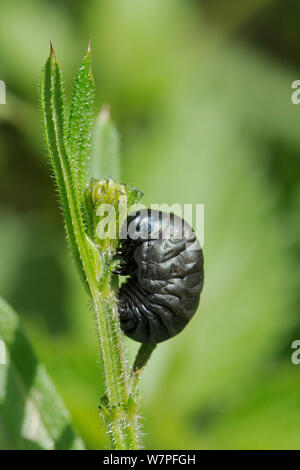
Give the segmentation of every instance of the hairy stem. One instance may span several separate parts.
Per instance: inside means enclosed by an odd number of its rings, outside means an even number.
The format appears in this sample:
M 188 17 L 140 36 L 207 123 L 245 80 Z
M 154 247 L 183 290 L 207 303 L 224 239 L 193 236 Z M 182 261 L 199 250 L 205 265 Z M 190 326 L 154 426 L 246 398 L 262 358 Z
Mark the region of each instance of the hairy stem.
M 109 272 L 103 278 L 101 293 L 97 289 L 93 294 L 93 298 L 104 369 L 106 385 L 106 392 L 107 406 L 104 411 L 100 406 L 100 412 L 108 427 L 114 449 L 120 450 L 139 449 L 138 436 L 138 421 L 136 413 L 136 403 L 134 398 L 130 395 L 128 367 L 125 358 L 122 334 L 120 329 L 117 306 L 117 298 L 115 293 L 116 285 L 116 277 Z M 130 404 L 133 399 L 133 406 Z
M 118 277 L 112 273 L 115 262 L 115 256 L 119 241 L 116 237 L 119 232 L 120 216 L 122 212 L 121 203 L 123 199 L 119 196 L 131 190 L 111 179 L 106 180 L 92 180 L 85 192 L 85 206 L 87 210 L 88 230 L 92 235 L 95 241 L 94 245 L 98 254 L 99 267 L 91 278 L 87 275 L 95 311 L 106 385 L 106 395 L 101 399 L 100 413 L 109 431 L 114 449 L 120 450 L 139 449 L 138 410 L 139 400 L 138 393 L 132 393 L 129 369 L 126 362 L 123 341 L 123 334 L 120 327 L 117 302 L 118 284 Z M 117 215 L 116 226 L 110 224 L 104 238 L 102 232 L 98 230 L 102 220 L 101 209 L 104 204 L 109 204 Z M 135 192 L 133 197 L 137 198 L 139 194 Z

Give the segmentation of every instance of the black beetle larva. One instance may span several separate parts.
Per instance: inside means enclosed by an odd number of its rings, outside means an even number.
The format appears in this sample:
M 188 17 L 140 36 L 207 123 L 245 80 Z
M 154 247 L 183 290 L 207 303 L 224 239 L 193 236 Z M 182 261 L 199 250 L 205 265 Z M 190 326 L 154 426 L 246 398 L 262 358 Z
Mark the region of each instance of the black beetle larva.
M 156 343 L 164 341 L 176 335 L 184 328 L 196 311 L 198 306 L 204 278 L 203 269 L 203 256 L 201 247 L 192 228 L 178 216 L 155 210 L 143 210 L 127 217 L 127 223 L 123 225 L 123 237 L 118 254 L 121 258 L 121 265 L 119 273 L 130 277 L 120 287 L 118 307 L 121 327 L 125 334 L 136 341 L 144 343 Z

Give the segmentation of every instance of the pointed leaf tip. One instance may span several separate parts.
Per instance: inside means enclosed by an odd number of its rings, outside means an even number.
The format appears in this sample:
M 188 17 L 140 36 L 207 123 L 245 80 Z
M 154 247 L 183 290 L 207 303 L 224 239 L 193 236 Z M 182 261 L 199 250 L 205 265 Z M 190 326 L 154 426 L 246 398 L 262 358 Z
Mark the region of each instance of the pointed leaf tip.
M 53 45 L 50 39 L 50 54 L 55 56 L 55 53 Z
M 104 104 L 101 109 L 100 112 L 100 116 L 98 117 L 102 117 L 101 116 L 105 118 L 105 119 L 109 119 L 110 117 L 110 105 L 108 104 Z
M 89 41 L 88 46 L 87 53 L 89 54 L 91 51 L 91 46 L 92 38 L 92 34 L 90 33 Z

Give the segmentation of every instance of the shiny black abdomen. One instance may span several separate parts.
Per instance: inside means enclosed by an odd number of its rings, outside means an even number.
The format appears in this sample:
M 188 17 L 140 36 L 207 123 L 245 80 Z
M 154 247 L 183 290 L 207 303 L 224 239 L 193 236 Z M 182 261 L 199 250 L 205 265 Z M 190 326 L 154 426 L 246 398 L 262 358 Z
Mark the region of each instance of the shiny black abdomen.
M 122 262 L 121 273 L 130 276 L 121 287 L 119 293 L 119 311 L 121 327 L 125 334 L 134 340 L 145 343 L 156 343 L 164 341 L 178 334 L 186 325 L 197 310 L 204 279 L 202 250 L 194 232 L 188 224 L 175 215 L 149 210 L 138 213 L 134 216 L 129 216 L 126 237 L 121 244 Z M 140 238 L 132 239 L 130 233 L 130 225 L 140 230 Z M 169 226 L 169 231 L 166 239 L 162 226 Z

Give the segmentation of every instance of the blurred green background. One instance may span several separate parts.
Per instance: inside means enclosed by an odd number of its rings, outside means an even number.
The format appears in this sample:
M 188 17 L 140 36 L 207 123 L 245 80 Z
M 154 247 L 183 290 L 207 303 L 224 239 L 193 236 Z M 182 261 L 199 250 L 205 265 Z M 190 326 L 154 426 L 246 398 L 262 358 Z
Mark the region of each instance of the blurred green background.
M 96 112 L 107 102 L 121 134 L 123 170 L 122 181 L 143 189 L 145 203 L 205 203 L 205 285 L 198 313 L 182 334 L 157 348 L 142 380 L 144 442 L 147 449 L 231 449 L 300 448 L 300 368 L 291 363 L 291 342 L 300 337 L 299 297 L 300 223 L 300 108 L 291 103 L 291 83 L 300 78 L 299 27 L 300 4 L 296 1 L 257 0 L 250 2 L 211 0 L 150 0 L 143 2 L 136 0 L 7 0 L 0 3 L 0 77 L 7 85 L 7 104 L 0 107 L 0 293 L 20 314 L 31 340 L 71 413 L 75 427 L 90 449 L 106 448 L 108 443 L 96 410 L 104 389 L 94 319 L 67 250 L 61 217 L 47 159 L 40 118 L 38 92 L 40 70 L 47 58 L 51 39 L 64 72 L 66 89 L 70 97 L 73 76 L 86 50 L 89 34 L 93 36 L 93 65 L 97 89 Z M 138 345 L 128 340 L 129 360 L 134 357 Z M 0 448 L 13 447 L 13 442 L 0 442 Z

